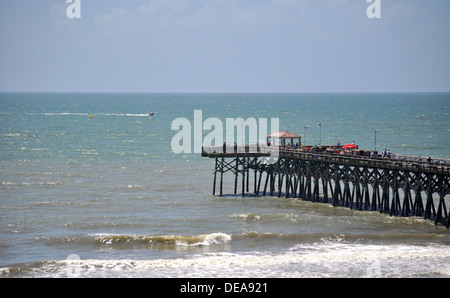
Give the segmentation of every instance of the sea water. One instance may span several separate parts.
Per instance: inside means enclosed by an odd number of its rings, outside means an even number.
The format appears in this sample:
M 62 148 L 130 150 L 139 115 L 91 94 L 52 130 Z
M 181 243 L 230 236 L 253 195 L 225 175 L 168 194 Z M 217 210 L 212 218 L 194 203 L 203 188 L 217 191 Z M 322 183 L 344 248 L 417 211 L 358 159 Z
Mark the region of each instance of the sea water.
M 194 110 L 202 110 L 203 118 L 214 117 L 223 120 L 227 118 L 279 118 L 280 129 L 300 134 L 307 144 L 356 143 L 361 149 L 396 152 L 400 154 L 436 158 L 450 158 L 450 93 L 310 94 L 132 94 L 0 93 L 0 277 L 368 277 L 450 277 L 450 232 L 446 227 L 420 217 L 394 217 L 376 212 L 359 211 L 291 198 L 234 194 L 232 181 L 224 184 L 224 197 L 212 195 L 214 161 L 194 153 L 174 154 L 170 142 L 177 132 L 171 129 L 172 120 L 181 117 L 194 121 Z M 148 116 L 148 112 L 157 112 L 153 117 Z

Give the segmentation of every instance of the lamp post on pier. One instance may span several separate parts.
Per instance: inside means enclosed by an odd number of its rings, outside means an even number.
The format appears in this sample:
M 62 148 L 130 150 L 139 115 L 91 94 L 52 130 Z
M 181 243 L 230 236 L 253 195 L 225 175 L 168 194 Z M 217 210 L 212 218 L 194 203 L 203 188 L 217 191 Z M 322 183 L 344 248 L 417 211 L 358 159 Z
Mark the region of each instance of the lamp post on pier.
M 375 130 L 375 139 L 374 143 L 375 141 L 374 146 L 374 151 L 376 151 L 376 136 L 377 132 L 380 132 L 380 130 Z
M 306 129 L 310 127 L 308 126 L 303 127 L 305 128 L 305 133 L 304 138 L 305 136 L 304 140 L 305 138 L 305 149 L 306 147 Z
M 318 123 L 319 127 L 319 131 L 320 135 L 319 145 L 321 145 L 321 127 L 322 123 L 320 122 Z

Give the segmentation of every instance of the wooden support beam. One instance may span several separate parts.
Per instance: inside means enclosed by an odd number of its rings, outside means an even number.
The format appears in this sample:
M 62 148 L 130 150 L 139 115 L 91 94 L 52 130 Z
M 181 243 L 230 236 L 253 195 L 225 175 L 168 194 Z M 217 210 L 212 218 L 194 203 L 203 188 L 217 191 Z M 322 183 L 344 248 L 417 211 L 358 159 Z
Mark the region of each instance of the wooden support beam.
M 216 179 L 218 168 L 218 160 L 219 159 L 215 158 L 215 168 L 214 175 L 213 190 L 213 195 L 215 195 L 216 185 Z
M 238 171 L 238 163 L 239 161 L 237 157 L 234 159 L 236 160 L 235 167 L 235 181 L 234 190 L 234 194 L 237 194 L 237 187 Z
M 224 195 L 223 194 L 223 169 L 224 159 L 222 156 L 221 166 L 221 170 L 220 185 L 220 196 Z
M 420 190 L 416 190 L 415 193 L 415 199 L 413 207 L 413 216 L 421 216 L 423 211 L 424 210 L 423 205 L 422 199 L 421 192 Z

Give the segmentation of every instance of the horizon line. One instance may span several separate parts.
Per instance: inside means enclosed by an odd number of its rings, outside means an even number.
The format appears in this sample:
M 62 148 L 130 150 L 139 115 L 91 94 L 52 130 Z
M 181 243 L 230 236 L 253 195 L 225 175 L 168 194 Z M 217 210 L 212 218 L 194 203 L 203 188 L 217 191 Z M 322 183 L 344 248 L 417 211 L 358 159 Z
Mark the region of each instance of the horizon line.
M 392 94 L 421 93 L 450 93 L 450 89 L 449 91 L 1 91 L 0 89 L 0 93 L 38 93 L 71 94 L 388 94 L 386 93 Z

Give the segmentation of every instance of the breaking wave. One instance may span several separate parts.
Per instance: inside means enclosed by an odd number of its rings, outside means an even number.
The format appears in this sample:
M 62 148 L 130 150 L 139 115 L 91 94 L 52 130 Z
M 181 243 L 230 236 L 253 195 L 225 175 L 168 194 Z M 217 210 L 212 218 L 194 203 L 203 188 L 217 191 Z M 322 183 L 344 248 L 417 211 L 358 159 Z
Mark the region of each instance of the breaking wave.
M 189 236 L 176 236 L 172 235 L 168 236 L 147 236 L 125 235 L 98 235 L 94 237 L 96 242 L 108 245 L 119 245 L 123 244 L 140 245 L 148 245 L 153 248 L 169 248 L 172 246 L 177 247 L 182 246 L 186 247 L 205 246 L 226 244 L 231 241 L 231 236 L 224 233 L 211 233 L 213 234 L 208 234 Z
M 261 247 L 265 246 L 274 247 L 281 247 L 311 244 L 344 244 L 348 245 L 354 243 L 373 244 L 391 242 L 392 244 L 419 245 L 424 242 L 429 243 L 434 243 L 442 242 L 442 235 L 438 234 L 398 234 L 394 233 L 389 235 L 379 234 L 352 234 L 320 233 L 297 233 L 293 234 L 287 233 L 264 233 L 253 231 L 248 231 L 243 233 L 231 235 L 226 233 L 218 232 L 209 234 L 189 235 L 142 235 L 120 234 L 94 234 L 78 236 L 47 238 L 36 238 L 48 245 L 55 246 L 74 244 L 80 247 L 93 247 L 99 249 L 134 249 L 169 250 L 188 249 L 206 247 L 218 247 L 230 244 L 246 249 L 250 247 Z
M 213 233 L 211 234 L 205 234 L 189 236 L 185 235 L 149 235 L 151 236 L 139 235 L 97 234 L 77 237 L 64 237 L 48 239 L 40 239 L 45 241 L 50 245 L 58 245 L 72 243 L 89 246 L 99 246 L 102 248 L 127 249 L 148 249 L 169 250 L 173 249 L 197 247 L 220 245 L 230 243 L 232 236 L 224 233 Z
M 432 246 L 393 245 L 388 248 L 383 245 L 368 245 L 325 242 L 320 244 L 295 245 L 289 249 L 275 252 L 269 251 L 199 253 L 182 257 L 163 259 L 132 260 L 128 259 L 118 260 L 101 260 L 97 259 L 83 260 L 78 257 L 69 256 L 66 260 L 50 260 L 0 268 L 0 277 L 26 277 L 30 276 L 47 277 L 200 277 L 245 277 L 260 278 L 326 277 L 450 277 L 449 263 L 450 253 L 447 246 L 440 245 Z M 209 238 L 221 241 L 228 239 L 226 234 L 217 235 L 211 234 L 200 239 L 191 239 L 193 244 L 200 244 Z M 170 239 L 167 241 L 178 241 Z

